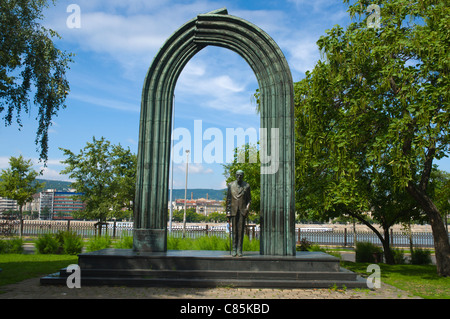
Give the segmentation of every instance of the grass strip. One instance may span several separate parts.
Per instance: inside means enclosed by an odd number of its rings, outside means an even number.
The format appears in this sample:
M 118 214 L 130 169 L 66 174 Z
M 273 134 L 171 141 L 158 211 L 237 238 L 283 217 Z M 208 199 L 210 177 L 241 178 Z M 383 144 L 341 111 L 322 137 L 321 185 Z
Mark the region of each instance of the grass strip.
M 71 255 L 55 255 L 33 254 L 28 255 L 20 254 L 0 254 L 0 268 L 3 270 L 0 273 L 0 287 L 4 285 L 13 284 L 27 279 L 46 275 L 57 272 L 62 268 L 66 267 L 71 264 L 78 264 L 78 257 Z
M 450 299 L 450 277 L 441 277 L 437 275 L 436 266 L 434 265 L 409 265 L 411 264 L 398 265 L 378 264 L 380 267 L 382 282 L 407 292 L 412 295 L 427 299 Z M 370 275 L 367 271 L 367 267 L 370 263 L 357 263 L 341 261 L 341 265 L 347 269 L 360 274 L 364 277 Z

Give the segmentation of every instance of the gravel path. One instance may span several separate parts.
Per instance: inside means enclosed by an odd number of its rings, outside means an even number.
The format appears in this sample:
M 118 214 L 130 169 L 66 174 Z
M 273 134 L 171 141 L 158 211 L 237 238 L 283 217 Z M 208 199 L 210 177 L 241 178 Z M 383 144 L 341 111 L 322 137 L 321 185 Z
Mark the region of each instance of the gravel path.
M 382 283 L 381 288 L 373 290 L 363 289 L 334 290 L 330 289 L 268 289 L 226 288 L 183 288 L 137 287 L 121 287 L 89 286 L 78 288 L 70 289 L 65 286 L 41 286 L 39 282 L 39 278 L 33 278 L 18 283 L 0 287 L 0 299 L 419 299 L 421 298 L 410 296 L 406 292 Z

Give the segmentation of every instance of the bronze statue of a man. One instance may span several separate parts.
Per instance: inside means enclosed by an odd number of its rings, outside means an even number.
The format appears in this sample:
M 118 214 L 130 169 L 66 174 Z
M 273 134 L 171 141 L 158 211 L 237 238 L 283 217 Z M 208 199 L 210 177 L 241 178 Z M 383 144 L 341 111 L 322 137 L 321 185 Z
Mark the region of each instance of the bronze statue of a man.
M 233 250 L 232 255 L 233 257 L 242 256 L 242 250 L 245 224 L 246 218 L 249 212 L 249 208 L 251 201 L 250 185 L 243 180 L 244 173 L 241 169 L 236 172 L 236 180 L 228 184 L 227 199 L 226 205 L 227 209 L 227 216 L 231 222 L 232 248 Z

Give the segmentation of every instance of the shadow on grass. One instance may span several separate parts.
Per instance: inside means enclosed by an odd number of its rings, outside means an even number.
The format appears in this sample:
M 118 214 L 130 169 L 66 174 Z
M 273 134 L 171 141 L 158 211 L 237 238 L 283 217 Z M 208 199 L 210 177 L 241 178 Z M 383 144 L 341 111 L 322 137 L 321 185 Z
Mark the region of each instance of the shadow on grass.
M 0 287 L 4 285 L 13 284 L 28 279 L 50 274 L 58 271 L 62 268 L 64 268 L 71 264 L 76 264 L 78 261 L 78 257 L 69 255 L 33 255 L 11 254 L 6 254 L 4 255 L 0 255 L 0 268 L 2 268 L 2 272 L 0 274 Z
M 418 278 L 429 280 L 439 280 L 443 278 L 437 275 L 436 265 L 412 265 L 408 264 L 390 265 L 381 263 L 377 265 L 379 265 L 381 270 L 381 276 L 396 276 L 394 277 L 400 276 Z M 341 265 L 345 268 L 358 273 L 362 275 L 368 275 L 367 268 L 371 263 L 357 263 L 345 261 L 341 261 Z
M 389 284 L 416 296 L 429 299 L 450 299 L 450 277 L 441 277 L 437 275 L 436 265 L 412 265 L 408 264 L 402 265 L 396 265 L 378 264 L 380 267 L 382 282 Z M 369 263 L 341 262 L 341 266 L 365 277 L 371 274 L 366 271 Z

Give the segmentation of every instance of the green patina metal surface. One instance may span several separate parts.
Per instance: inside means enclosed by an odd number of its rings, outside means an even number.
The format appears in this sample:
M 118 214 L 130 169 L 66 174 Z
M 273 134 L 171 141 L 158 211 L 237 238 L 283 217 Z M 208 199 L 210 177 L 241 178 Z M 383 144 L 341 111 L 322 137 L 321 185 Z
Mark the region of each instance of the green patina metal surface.
M 142 97 L 138 158 L 137 185 L 135 201 L 135 216 L 134 249 L 138 251 L 166 251 L 167 213 L 171 136 L 172 109 L 174 92 L 177 80 L 184 67 L 193 56 L 208 45 L 218 46 L 232 50 L 244 58 L 254 72 L 258 82 L 261 96 L 261 128 L 267 128 L 267 143 L 261 146 L 261 153 L 269 154 L 275 149 L 278 153 L 275 159 L 266 165 L 262 164 L 261 185 L 261 215 L 262 219 L 261 254 L 268 255 L 295 255 L 294 160 L 293 83 L 291 73 L 283 53 L 271 37 L 258 27 L 243 19 L 228 14 L 227 9 L 220 9 L 207 14 L 202 14 L 184 24 L 167 40 L 154 59 L 145 79 Z M 271 165 L 277 170 L 266 169 Z M 277 129 L 273 134 L 272 129 Z

